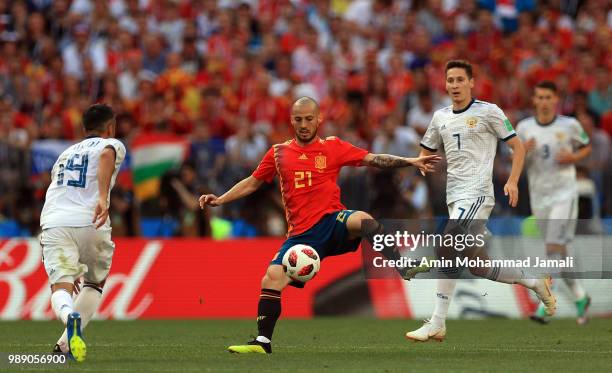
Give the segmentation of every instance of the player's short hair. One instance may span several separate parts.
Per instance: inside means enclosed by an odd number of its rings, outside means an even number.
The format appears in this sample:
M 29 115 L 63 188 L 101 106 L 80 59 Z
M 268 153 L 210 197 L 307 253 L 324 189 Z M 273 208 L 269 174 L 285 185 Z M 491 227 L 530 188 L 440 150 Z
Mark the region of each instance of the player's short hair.
M 82 122 L 84 127 L 86 131 L 104 131 L 104 125 L 110 120 L 114 118 L 115 114 L 113 110 L 109 105 L 103 104 L 94 104 L 89 107 L 84 113 L 82 117 Z
M 318 113 L 319 111 L 319 106 L 318 102 L 314 99 L 308 96 L 301 96 L 293 102 L 292 107 L 291 105 L 292 109 L 297 105 L 303 105 L 307 103 L 311 103 L 314 104 L 316 112 Z
M 452 60 L 448 61 L 445 67 L 445 75 L 450 69 L 455 68 L 459 68 L 464 69 L 469 79 L 473 79 L 473 71 L 472 66 L 468 61 L 464 60 Z
M 550 90 L 554 93 L 556 94 L 557 92 L 557 87 L 555 83 L 551 81 L 547 80 L 543 80 L 545 81 L 541 81 L 535 85 L 535 88 L 546 89 Z

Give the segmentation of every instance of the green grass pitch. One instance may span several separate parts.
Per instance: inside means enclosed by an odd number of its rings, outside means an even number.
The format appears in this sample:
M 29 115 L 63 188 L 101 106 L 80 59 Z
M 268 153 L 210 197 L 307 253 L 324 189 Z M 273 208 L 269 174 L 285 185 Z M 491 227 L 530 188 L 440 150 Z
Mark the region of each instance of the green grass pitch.
M 224 351 L 228 345 L 246 342 L 255 331 L 255 322 L 251 320 L 104 321 L 91 323 L 84 333 L 88 346 L 87 361 L 81 364 L 73 363 L 68 367 L 71 371 L 119 371 L 150 372 L 154 371 L 255 372 L 333 372 L 366 371 L 386 372 L 431 371 L 456 372 L 506 371 L 523 372 L 567 371 L 598 372 L 610 371 L 612 364 L 612 319 L 591 320 L 586 326 L 577 326 L 573 320 L 556 320 L 548 326 L 537 325 L 525 320 L 504 320 L 500 319 L 448 321 L 447 338 L 444 342 L 415 343 L 404 339 L 404 333 L 421 325 L 418 320 L 378 320 L 362 318 L 320 318 L 311 320 L 279 320 L 274 340 L 274 351 L 273 355 L 235 355 Z M 60 332 L 59 322 L 20 321 L 16 322 L 0 322 L 0 353 L 48 353 Z M 18 371 L 0 363 L 3 371 Z

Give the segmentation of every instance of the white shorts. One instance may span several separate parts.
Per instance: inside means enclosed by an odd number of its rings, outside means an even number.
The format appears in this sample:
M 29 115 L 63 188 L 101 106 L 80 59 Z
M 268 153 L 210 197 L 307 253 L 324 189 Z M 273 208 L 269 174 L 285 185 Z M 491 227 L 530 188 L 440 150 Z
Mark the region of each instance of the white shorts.
M 40 237 L 44 266 L 51 285 L 60 282 L 73 282 L 83 274 L 85 281 L 97 284 L 105 280 L 109 273 L 115 246 L 111 239 L 111 229 L 99 228 L 90 227 L 56 227 L 43 230 Z
M 468 223 L 474 220 L 488 220 L 495 205 L 495 201 L 493 197 L 484 196 L 482 197 L 457 200 L 448 205 L 449 217 L 450 219 Z
M 458 200 L 453 202 L 448 205 L 450 223 L 447 227 L 447 229 L 454 230 L 458 228 L 462 230 L 466 230 L 474 234 L 484 233 L 485 234 L 489 234 L 486 224 L 495 205 L 495 200 L 491 197 L 484 196 L 480 197 Z
M 533 209 L 534 216 L 535 216 L 541 233 L 547 244 L 551 244 L 566 245 L 572 241 L 575 235 L 576 221 L 578 214 L 578 202 L 577 198 L 557 202 L 547 208 Z

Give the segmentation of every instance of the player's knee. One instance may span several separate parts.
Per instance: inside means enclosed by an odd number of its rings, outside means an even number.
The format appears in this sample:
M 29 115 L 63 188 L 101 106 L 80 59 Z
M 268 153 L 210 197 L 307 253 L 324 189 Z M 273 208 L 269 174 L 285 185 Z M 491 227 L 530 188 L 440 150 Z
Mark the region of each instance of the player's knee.
M 98 291 L 101 295 L 103 291 L 103 287 L 106 281 L 106 279 L 102 281 L 98 283 L 97 283 L 86 281 L 84 281 L 83 288 L 85 288 L 87 287 L 97 291 Z
M 284 282 L 280 279 L 276 279 L 278 278 L 271 277 L 266 274 L 262 279 L 261 284 L 261 288 L 266 289 L 282 290 L 282 287 L 283 289 L 285 285 Z
M 270 289 L 281 290 L 289 283 L 288 278 L 280 265 L 275 265 L 269 267 L 262 279 L 261 283 L 261 287 L 265 289 Z
M 362 211 L 355 211 L 349 218 L 349 219 L 353 218 L 355 220 L 360 223 L 365 220 L 374 220 L 374 219 L 369 213 Z
M 96 283 L 96 282 L 85 281 L 85 284 L 91 285 L 101 289 L 103 288 L 106 282 L 107 278 L 105 278 L 101 281 Z
M 371 215 L 365 212 L 361 211 L 357 211 L 351 214 L 347 222 L 347 228 L 351 234 L 351 236 L 355 236 L 355 237 L 363 235 L 368 236 L 369 231 L 373 230 L 377 230 L 380 225 Z

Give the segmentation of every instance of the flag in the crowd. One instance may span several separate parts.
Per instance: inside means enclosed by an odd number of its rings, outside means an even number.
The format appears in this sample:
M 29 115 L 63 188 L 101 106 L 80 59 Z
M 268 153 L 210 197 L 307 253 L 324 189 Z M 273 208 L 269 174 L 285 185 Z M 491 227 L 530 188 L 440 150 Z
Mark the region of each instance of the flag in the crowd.
M 157 196 L 159 192 L 161 177 L 170 169 L 179 167 L 188 155 L 188 142 L 183 138 L 170 134 L 142 134 L 135 138 L 131 145 L 131 163 L 135 196 L 142 201 Z
M 127 190 L 133 190 L 132 173 L 132 169 L 131 165 L 132 163 L 131 156 L 131 150 L 125 143 L 126 147 L 126 152 L 125 157 L 122 163 L 118 173 L 116 181 L 116 185 L 123 188 Z
M 37 140 L 31 144 L 32 175 L 36 176 L 42 173 L 50 172 L 54 165 L 60 154 L 72 144 L 72 141 L 60 140 Z

